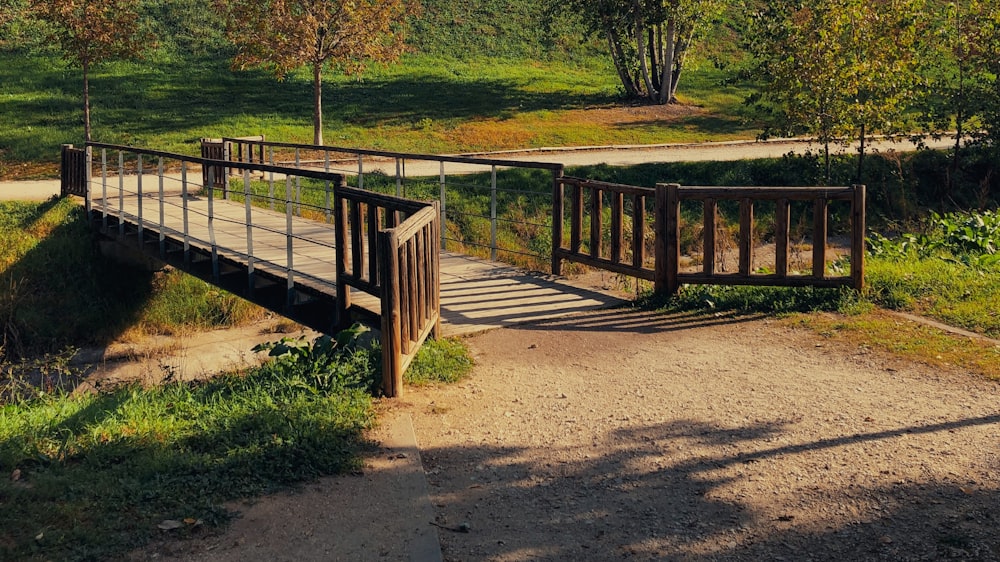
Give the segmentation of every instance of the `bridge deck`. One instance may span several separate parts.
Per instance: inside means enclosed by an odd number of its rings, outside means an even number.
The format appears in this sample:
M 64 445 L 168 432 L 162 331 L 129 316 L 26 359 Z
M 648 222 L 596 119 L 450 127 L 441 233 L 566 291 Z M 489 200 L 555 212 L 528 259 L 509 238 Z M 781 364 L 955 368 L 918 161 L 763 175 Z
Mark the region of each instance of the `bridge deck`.
M 333 225 L 319 220 L 312 220 L 251 206 L 249 214 L 244 203 L 215 199 L 210 203 L 206 195 L 190 195 L 185 198 L 176 190 L 164 193 L 161 202 L 158 189 L 146 191 L 141 199 L 135 195 L 135 186 L 126 186 L 124 195 L 120 198 L 117 185 L 102 189 L 99 184 L 94 190 L 93 209 L 110 217 L 121 217 L 122 222 L 144 230 L 148 239 L 150 233 L 161 233 L 164 238 L 180 242 L 187 241 L 191 247 L 211 251 L 214 246 L 219 256 L 280 278 L 291 278 L 292 282 L 335 297 L 336 280 Z M 529 273 L 514 267 L 451 252 L 441 252 L 441 300 L 442 330 L 445 336 L 456 336 L 530 321 L 562 316 L 621 303 L 621 299 L 609 294 L 575 285 L 568 279 Z M 351 302 L 374 311 L 378 311 L 378 299 L 353 289 Z

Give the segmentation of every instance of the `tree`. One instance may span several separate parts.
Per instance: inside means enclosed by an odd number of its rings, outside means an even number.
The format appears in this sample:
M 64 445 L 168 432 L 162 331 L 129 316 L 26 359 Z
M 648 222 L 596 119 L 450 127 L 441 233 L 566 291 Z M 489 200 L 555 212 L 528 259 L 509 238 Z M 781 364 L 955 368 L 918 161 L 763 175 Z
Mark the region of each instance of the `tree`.
M 32 0 L 31 10 L 33 15 L 45 21 L 51 30 L 51 38 L 61 49 L 65 58 L 81 68 L 83 77 L 83 100 L 85 139 L 92 141 L 89 78 L 91 69 L 96 65 L 111 60 L 139 57 L 145 49 L 153 46 L 153 38 L 142 30 L 138 10 L 139 0 Z
M 960 166 L 963 139 L 982 143 L 989 135 L 989 121 L 990 107 L 998 107 L 996 83 L 998 60 L 1000 56 L 1000 21 L 995 0 L 962 0 L 955 2 L 934 1 L 929 12 L 927 36 L 932 40 L 928 42 L 923 72 L 930 78 L 917 100 L 924 131 L 932 135 L 943 135 L 947 132 L 953 132 L 954 145 L 946 181 L 946 191 L 951 194 Z
M 226 34 L 238 50 L 233 64 L 239 68 L 260 67 L 272 71 L 280 80 L 296 69 L 307 66 L 312 70 L 314 101 L 313 112 L 314 144 L 323 145 L 322 122 L 322 73 L 325 66 L 333 66 L 347 74 L 361 73 L 369 62 L 389 63 L 397 60 L 404 50 L 404 26 L 407 16 L 416 6 L 400 0 L 263 0 L 256 2 L 237 0 L 215 0 L 215 6 L 226 20 Z
M 608 43 L 608 49 L 626 94 L 630 97 L 641 98 L 653 103 L 664 104 L 676 101 L 675 95 L 685 62 L 700 25 L 719 14 L 723 3 L 719 0 L 575 0 L 567 1 L 557 0 L 556 7 L 582 15 L 591 33 L 600 33 Z
M 764 83 L 750 101 L 765 109 L 771 119 L 764 134 L 790 135 L 803 133 L 815 136 L 824 148 L 827 182 L 830 175 L 830 145 L 860 139 L 857 181 L 860 181 L 866 139 L 877 133 L 892 135 L 904 132 L 903 116 L 913 95 L 918 57 L 919 18 L 922 0 L 817 0 L 810 2 L 787 0 L 759 5 L 753 13 L 745 40 L 749 51 L 755 59 L 752 74 Z

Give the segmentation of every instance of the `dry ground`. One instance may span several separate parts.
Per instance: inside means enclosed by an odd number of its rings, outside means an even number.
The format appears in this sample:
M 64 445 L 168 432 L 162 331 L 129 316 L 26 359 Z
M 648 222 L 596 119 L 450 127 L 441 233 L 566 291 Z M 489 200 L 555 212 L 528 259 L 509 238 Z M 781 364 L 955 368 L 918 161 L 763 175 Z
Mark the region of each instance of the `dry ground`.
M 613 560 L 1000 560 L 1000 466 L 1000 386 L 965 373 L 906 362 L 865 349 L 834 343 L 775 319 L 674 315 L 607 309 L 572 318 L 488 332 L 468 340 L 478 363 L 472 376 L 457 385 L 411 389 L 405 397 L 386 404 L 387 414 L 412 416 L 445 561 Z M 394 514 L 416 509 L 394 492 L 392 463 L 408 462 L 384 448 L 368 461 L 364 477 L 326 478 L 298 491 L 235 507 L 244 513 L 226 534 L 190 544 L 161 544 L 144 552 L 142 557 L 212 560 L 408 560 L 408 529 L 393 528 Z
M 999 499 L 1000 387 L 961 372 L 944 372 L 886 357 L 862 348 L 845 348 L 772 320 L 664 316 L 643 312 L 603 311 L 583 317 L 487 333 L 469 341 L 479 363 L 473 376 L 459 385 L 414 391 L 398 406 L 412 412 L 439 525 L 469 525 L 469 533 L 441 531 L 445 560 L 880 560 L 1000 560 Z

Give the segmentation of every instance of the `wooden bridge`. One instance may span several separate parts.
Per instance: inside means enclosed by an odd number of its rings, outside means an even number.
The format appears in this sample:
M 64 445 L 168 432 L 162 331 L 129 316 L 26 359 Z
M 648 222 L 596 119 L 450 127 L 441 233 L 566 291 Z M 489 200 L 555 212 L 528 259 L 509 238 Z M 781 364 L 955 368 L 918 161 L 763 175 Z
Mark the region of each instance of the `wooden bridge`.
M 602 292 L 578 287 L 558 275 L 567 260 L 651 281 L 658 291 L 676 291 L 681 283 L 859 286 L 863 278 L 864 186 L 829 189 L 801 188 L 685 188 L 666 184 L 651 188 L 618 185 L 564 177 L 562 166 L 453 156 L 427 156 L 265 142 L 261 137 L 205 143 L 202 158 L 93 142 L 83 149 L 63 147 L 63 192 L 84 196 L 88 212 L 103 233 L 319 331 L 332 332 L 358 319 L 380 328 L 383 353 L 383 393 L 393 397 L 401 391 L 402 374 L 426 337 L 458 335 L 616 304 L 622 301 Z M 517 197 L 543 197 L 552 219 L 550 248 L 535 256 L 499 244 L 498 224 L 507 219 L 498 213 L 498 169 L 518 168 L 551 175 L 551 190 L 508 188 Z M 828 276 L 826 244 L 813 244 L 811 269 L 802 274 L 789 269 L 790 210 L 794 200 L 812 204 L 812 240 L 827 240 L 828 203 L 846 200 L 851 227 L 849 274 Z M 471 219 L 480 220 L 489 237 L 479 242 L 456 238 L 447 220 L 459 212 L 445 193 L 468 185 L 468 180 L 447 179 L 445 164 L 463 177 L 478 166 L 489 173 L 489 211 Z M 755 200 L 774 202 L 776 219 L 775 271 L 754 271 L 753 225 Z M 681 205 L 686 199 L 703 205 L 703 260 L 697 271 L 684 271 L 680 257 Z M 733 199 L 740 207 L 738 268 L 729 273 L 717 258 L 718 204 Z M 441 197 L 430 202 L 407 197 L 405 167 L 407 161 L 431 162 L 440 169 L 433 182 Z M 501 252 L 551 261 L 552 275 L 534 274 L 495 261 Z M 478 246 L 493 259 L 488 261 L 445 248 L 469 249 Z M 390 193 L 373 190 L 378 182 Z

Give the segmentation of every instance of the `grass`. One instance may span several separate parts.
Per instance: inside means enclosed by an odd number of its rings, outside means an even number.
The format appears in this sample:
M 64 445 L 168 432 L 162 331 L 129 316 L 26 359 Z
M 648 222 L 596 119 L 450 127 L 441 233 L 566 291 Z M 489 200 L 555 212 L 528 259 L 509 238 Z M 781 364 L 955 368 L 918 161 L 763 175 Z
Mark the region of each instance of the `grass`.
M 41 203 L 0 202 L 0 305 L 0 360 L 57 352 L 68 346 L 96 345 L 105 344 L 129 331 L 145 334 L 171 334 L 183 330 L 244 324 L 263 318 L 263 309 L 176 271 L 154 272 L 110 260 L 100 253 L 93 233 L 79 204 L 69 199 L 55 199 Z
M 563 145 L 620 144 L 722 140 L 755 136 L 736 118 L 718 118 L 705 115 L 736 115 L 742 89 L 719 85 L 724 75 L 705 64 L 687 74 L 682 89 L 684 101 L 701 109 L 686 115 L 622 122 L 613 117 L 594 119 L 594 110 L 628 113 L 629 109 L 620 102 L 616 75 L 605 58 L 596 56 L 557 60 L 499 59 L 480 57 L 457 59 L 415 54 L 388 68 L 372 67 L 360 81 L 332 73 L 325 77 L 325 139 L 328 144 L 427 153 L 446 153 Z M 220 58 L 183 59 L 165 56 L 142 63 L 115 62 L 96 69 L 91 79 L 93 129 L 96 140 L 191 154 L 198 153 L 198 138 L 264 134 L 271 140 L 311 142 L 311 81 L 305 73 L 297 73 L 280 82 L 261 71 L 234 71 Z M 0 52 L 0 109 L 11 121 L 0 132 L 0 180 L 52 174 L 51 166 L 39 169 L 38 162 L 55 164 L 60 143 L 81 143 L 80 75 L 51 53 L 28 53 Z
M 7 374 L 0 392 L 8 402 L 0 407 L 0 472 L 14 477 L 0 480 L 0 559 L 96 560 L 122 557 L 163 533 L 164 525 L 175 538 L 217 531 L 233 516 L 222 505 L 229 500 L 251 498 L 321 476 L 360 471 L 361 457 L 371 446 L 364 434 L 376 421 L 371 392 L 381 378 L 379 345 L 363 345 L 365 330 L 357 327 L 333 338 L 321 337 L 313 341 L 287 338 L 257 347 L 256 351 L 270 351 L 275 360 L 244 373 L 228 373 L 203 382 L 169 382 L 153 388 L 126 385 L 89 394 L 39 387 Z M 407 376 L 411 384 L 459 380 L 472 366 L 463 342 L 456 340 L 429 341 L 418 354 Z
M 409 384 L 417 386 L 435 383 L 453 383 L 459 381 L 471 371 L 473 364 L 468 348 L 461 339 L 441 339 L 439 340 L 430 340 L 422 347 L 405 373 L 405 381 Z
M 825 337 L 853 346 L 879 350 L 936 367 L 951 368 L 957 367 L 966 371 L 977 373 L 994 380 L 1000 380 L 1000 346 L 988 341 L 958 336 L 939 329 L 903 319 L 884 310 L 873 310 L 867 313 L 850 315 L 832 314 L 793 315 L 787 320 L 790 324 L 807 328 Z
M 250 497 L 323 475 L 359 470 L 359 454 L 368 446 L 362 432 L 375 421 L 370 397 L 363 386 L 321 385 L 314 378 L 303 375 L 294 363 L 280 360 L 244 374 L 227 374 L 203 383 L 172 383 L 153 388 L 126 386 L 93 395 L 41 394 L 0 408 L 0 470 L 17 477 L 0 479 L 0 494 L 5 508 L 0 513 L 0 558 L 84 560 L 119 558 L 161 533 L 157 526 L 164 522 L 179 522 L 171 534 L 185 536 L 221 526 L 232 516 L 221 506 L 227 500 Z M 367 379 L 377 370 L 377 353 L 357 351 L 343 360 Z

